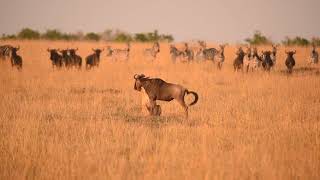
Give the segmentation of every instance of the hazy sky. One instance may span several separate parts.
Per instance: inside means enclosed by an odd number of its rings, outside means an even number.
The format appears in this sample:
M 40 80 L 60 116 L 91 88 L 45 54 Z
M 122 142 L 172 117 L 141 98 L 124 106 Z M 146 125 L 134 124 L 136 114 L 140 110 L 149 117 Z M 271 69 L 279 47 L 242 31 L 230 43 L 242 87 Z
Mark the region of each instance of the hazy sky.
M 129 32 L 147 32 L 157 29 L 162 33 L 169 33 L 173 35 L 177 41 L 200 39 L 219 42 L 240 42 L 245 38 L 252 35 L 255 30 L 260 30 L 267 36 L 273 40 L 278 41 L 282 39 L 286 36 L 294 36 L 299 35 L 309 38 L 315 36 L 320 36 L 320 0 L 0 0 L 0 33 L 15 33 L 24 27 L 28 27 L 43 31 L 54 28 L 58 29 L 65 32 L 75 32 L 79 31 L 88 32 L 101 32 L 108 28 L 117 28 Z

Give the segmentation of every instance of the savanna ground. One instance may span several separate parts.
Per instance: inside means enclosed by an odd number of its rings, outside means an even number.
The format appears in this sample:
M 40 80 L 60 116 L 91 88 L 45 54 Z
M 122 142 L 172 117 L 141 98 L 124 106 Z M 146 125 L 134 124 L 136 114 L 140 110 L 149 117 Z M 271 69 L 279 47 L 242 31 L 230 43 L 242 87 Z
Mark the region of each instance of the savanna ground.
M 0 61 L 0 179 L 221 179 L 320 179 L 320 84 L 319 67 L 305 68 L 311 48 L 297 48 L 297 70 L 289 77 L 284 72 L 284 46 L 279 49 L 277 67 L 270 73 L 259 72 L 249 73 L 234 73 L 231 65 L 234 58 L 235 46 L 226 47 L 226 61 L 222 71 L 217 71 L 216 66 L 209 62 L 187 64 L 179 63 L 175 65 L 170 64 L 168 44 L 161 44 L 161 52 L 159 58 L 153 63 L 147 62 L 140 52 L 151 44 L 133 44 L 130 62 L 110 62 L 103 52 L 100 68 L 88 71 L 67 70 L 53 71 L 48 58 L 47 48 L 57 48 L 78 47 L 80 56 L 84 57 L 91 52 L 91 48 L 106 47 L 106 43 L 75 42 L 18 41 L 2 42 L 21 46 L 19 53 L 24 58 L 24 66 L 21 72 L 11 68 L 8 61 Z M 176 102 L 162 103 L 162 116 L 150 118 L 141 114 L 141 93 L 133 90 L 134 81 L 132 76 L 137 73 L 143 73 L 152 77 L 159 77 L 169 82 L 180 84 L 199 93 L 199 103 L 189 108 L 189 120 L 184 119 L 183 109 Z M 125 46 L 121 44 L 113 44 L 118 47 Z M 185 99 L 192 102 L 192 96 Z M 267 49 L 271 47 L 260 47 L 259 49 Z

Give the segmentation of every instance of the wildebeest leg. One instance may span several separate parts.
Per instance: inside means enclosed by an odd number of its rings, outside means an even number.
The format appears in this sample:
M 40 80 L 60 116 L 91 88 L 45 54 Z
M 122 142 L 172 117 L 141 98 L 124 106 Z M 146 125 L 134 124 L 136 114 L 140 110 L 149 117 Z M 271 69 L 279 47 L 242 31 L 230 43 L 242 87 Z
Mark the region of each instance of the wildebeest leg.
M 147 108 L 149 112 L 149 115 L 156 115 L 154 113 L 154 109 L 155 109 L 157 105 L 156 106 L 156 101 L 154 100 L 150 100 L 148 104 L 147 102 Z
M 188 118 L 188 106 L 185 104 L 184 99 L 184 93 L 182 97 L 183 98 L 177 99 L 177 100 L 180 105 L 184 108 L 186 118 Z

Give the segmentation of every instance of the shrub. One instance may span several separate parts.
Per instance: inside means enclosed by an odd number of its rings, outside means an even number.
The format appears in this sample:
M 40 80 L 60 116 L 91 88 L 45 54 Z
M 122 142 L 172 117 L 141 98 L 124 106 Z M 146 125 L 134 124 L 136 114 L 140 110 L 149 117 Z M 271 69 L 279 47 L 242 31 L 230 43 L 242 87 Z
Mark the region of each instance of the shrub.
M 29 28 L 24 28 L 18 33 L 17 37 L 18 35 L 18 38 L 23 39 L 39 39 L 40 37 L 40 33 L 37 31 L 33 30 Z

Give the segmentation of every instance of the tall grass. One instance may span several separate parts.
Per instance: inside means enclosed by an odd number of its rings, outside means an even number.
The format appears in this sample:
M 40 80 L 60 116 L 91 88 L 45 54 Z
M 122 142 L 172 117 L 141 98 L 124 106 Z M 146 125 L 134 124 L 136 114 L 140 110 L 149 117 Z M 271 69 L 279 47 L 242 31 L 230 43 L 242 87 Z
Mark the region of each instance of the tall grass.
M 8 43 L 21 46 L 19 53 L 24 58 L 24 66 L 22 72 L 12 69 L 7 61 L 0 61 L 0 179 L 221 179 L 320 179 L 320 84 L 319 67 L 305 68 L 310 49 L 299 48 L 296 57 L 298 71 L 289 76 L 282 72 L 285 68 L 284 63 L 285 54 L 283 46 L 279 52 L 277 66 L 271 73 L 258 72 L 250 73 L 234 73 L 232 69 L 235 47 L 226 47 L 226 61 L 222 71 L 218 71 L 213 63 L 171 64 L 169 59 L 168 44 L 162 44 L 159 58 L 153 63 L 147 62 L 142 55 L 142 49 L 152 45 L 133 44 L 130 62 L 110 62 L 103 53 L 100 68 L 89 71 L 65 70 L 53 71 L 48 58 L 47 48 L 57 48 L 78 47 L 80 56 L 84 57 L 90 53 L 92 48 L 103 47 L 107 44 L 86 42 L 12 41 Z M 152 77 L 159 77 L 169 82 L 180 84 L 199 93 L 199 102 L 190 108 L 189 119 L 184 119 L 183 109 L 175 102 L 166 103 L 160 102 L 162 109 L 162 117 L 147 117 L 141 114 L 141 93 L 133 90 L 133 75 L 137 73 L 143 73 Z M 192 102 L 192 97 L 187 97 L 185 101 Z M 125 46 L 121 44 L 112 44 L 118 47 Z M 259 47 L 267 49 L 271 47 Z

